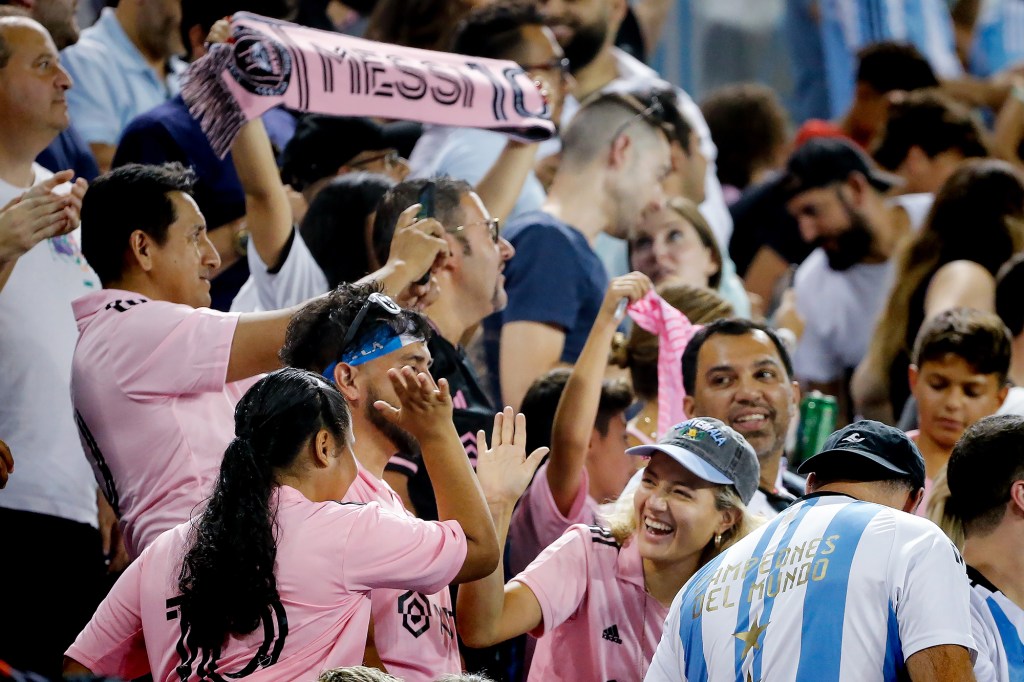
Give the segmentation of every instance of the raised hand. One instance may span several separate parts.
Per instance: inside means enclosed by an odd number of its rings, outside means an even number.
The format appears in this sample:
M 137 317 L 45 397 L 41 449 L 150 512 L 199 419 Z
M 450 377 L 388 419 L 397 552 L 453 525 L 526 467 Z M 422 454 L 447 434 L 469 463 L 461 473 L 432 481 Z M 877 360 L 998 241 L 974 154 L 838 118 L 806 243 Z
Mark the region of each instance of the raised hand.
M 448 382 L 442 378 L 436 385 L 429 374 L 421 372 L 417 374 L 413 368 L 406 366 L 399 370 L 392 368 L 387 372 L 401 407 L 396 407 L 383 400 L 376 401 L 374 406 L 388 421 L 411 434 L 419 440 L 439 435 L 454 429 L 452 422 L 453 407 Z
M 477 435 L 478 456 L 477 475 L 484 494 L 489 503 L 502 502 L 514 504 L 526 489 L 549 448 L 543 446 L 527 456 L 525 451 L 526 445 L 526 417 L 521 413 L 515 415 L 511 407 L 506 407 L 503 412 L 496 414 L 489 449 L 484 430 L 479 431 Z
M 67 194 L 54 193 L 56 187 L 69 181 L 73 176 L 73 172 L 68 170 L 59 172 L 50 178 L 39 183 L 0 209 L 0 265 L 18 258 L 43 240 L 69 233 L 78 227 L 82 199 L 88 186 L 82 178 L 76 181 Z
M 625 299 L 631 304 L 639 300 L 655 287 L 652 282 L 645 274 L 638 272 L 631 273 L 612 279 L 606 292 L 599 314 L 613 317 L 620 302 Z

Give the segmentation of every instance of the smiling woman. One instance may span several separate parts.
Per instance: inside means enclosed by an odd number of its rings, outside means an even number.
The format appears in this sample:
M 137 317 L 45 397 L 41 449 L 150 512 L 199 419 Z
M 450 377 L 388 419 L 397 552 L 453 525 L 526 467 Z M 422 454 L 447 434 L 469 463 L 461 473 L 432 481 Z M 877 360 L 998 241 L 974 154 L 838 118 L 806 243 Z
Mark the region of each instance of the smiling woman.
M 482 580 L 462 586 L 458 595 L 457 622 L 460 635 L 469 646 L 483 647 L 526 633 L 539 638 L 529 680 L 584 679 L 643 679 L 660 638 L 667 608 L 679 589 L 701 566 L 758 525 L 744 507 L 756 490 L 760 468 L 753 450 L 733 429 L 715 419 L 694 419 L 679 425 L 657 444 L 630 449 L 630 454 L 652 457 L 634 494 L 623 494 L 610 518 L 610 528 L 574 524 L 525 570 L 503 586 L 502 569 Z M 510 511 L 491 502 L 496 527 L 506 532 Z M 559 653 L 572 650 L 571 658 Z M 624 646 L 608 647 L 607 642 Z

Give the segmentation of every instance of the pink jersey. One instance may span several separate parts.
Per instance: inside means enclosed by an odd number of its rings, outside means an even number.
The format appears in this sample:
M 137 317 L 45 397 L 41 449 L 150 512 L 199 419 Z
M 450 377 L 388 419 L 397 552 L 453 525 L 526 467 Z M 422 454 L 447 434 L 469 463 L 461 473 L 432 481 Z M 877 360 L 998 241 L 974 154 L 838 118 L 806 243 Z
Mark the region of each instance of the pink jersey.
M 539 637 L 528 680 L 538 682 L 577 681 L 584 682 L 603 682 L 607 680 L 642 680 L 659 643 L 668 609 L 646 592 L 642 561 L 634 542 L 620 546 L 606 529 L 593 526 L 574 525 L 513 580 L 529 587 L 541 605 L 543 624 L 529 634 Z
M 375 647 L 388 672 L 406 682 L 433 682 L 441 673 L 461 673 L 461 660 L 455 636 L 455 623 L 450 591 L 446 586 L 436 593 L 428 594 L 414 590 L 375 589 L 371 594 L 371 600 Z M 357 477 L 345 495 L 344 502 L 378 502 L 382 507 L 399 515 L 414 518 L 405 508 L 400 498 L 385 481 L 376 478 L 359 465 Z
M 92 463 L 97 481 L 120 518 L 129 555 L 136 556 L 161 533 L 189 519 L 210 492 L 225 451 L 233 436 L 233 413 L 235 404 L 251 381 L 225 385 L 231 343 L 239 316 L 144 298 L 134 292 L 106 289 L 79 298 L 72 304 L 80 335 L 73 358 L 71 392 L 83 446 Z
M 533 480 L 521 498 L 513 514 L 509 531 L 510 541 L 509 560 L 510 574 L 519 574 L 546 548 L 558 539 L 573 524 L 596 524 L 597 503 L 589 495 L 589 481 L 587 470 L 583 469 L 580 487 L 567 518 L 562 514 L 555 503 L 546 475 L 548 464 L 544 463 L 538 470 Z
M 278 551 L 275 570 L 279 599 L 267 608 L 262 625 L 249 635 L 229 637 L 223 647 L 213 652 L 193 647 L 188 640 L 188 624 L 181 620 L 176 583 L 191 524 L 185 523 L 162 535 L 127 569 L 66 654 L 97 674 L 132 679 L 151 671 L 156 682 L 179 682 L 238 678 L 279 682 L 312 681 L 326 668 L 357 665 L 362 663 L 371 608 L 368 591 L 378 588 L 405 588 L 429 593 L 441 590 L 456 576 L 466 558 L 466 537 L 457 522 L 428 522 L 395 514 L 374 503 L 311 502 L 295 489 L 281 485 L 277 498 Z

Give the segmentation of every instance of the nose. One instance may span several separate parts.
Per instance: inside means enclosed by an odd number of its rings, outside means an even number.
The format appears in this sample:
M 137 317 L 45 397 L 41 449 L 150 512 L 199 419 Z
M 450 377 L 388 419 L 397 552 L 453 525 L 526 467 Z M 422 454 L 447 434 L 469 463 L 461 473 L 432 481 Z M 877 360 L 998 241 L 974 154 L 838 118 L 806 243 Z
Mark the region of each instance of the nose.
M 219 268 L 221 263 L 221 259 L 219 254 L 208 236 L 204 234 L 202 244 L 201 262 L 205 266 L 213 270 Z
M 647 502 L 647 506 L 654 511 L 662 511 L 667 509 L 667 503 L 664 492 L 660 489 L 656 489 L 652 493 Z
M 764 396 L 762 387 L 753 376 L 740 376 L 736 383 L 736 392 L 735 396 L 739 400 L 756 401 L 761 400 Z
M 820 237 L 820 232 L 814 219 L 807 216 L 799 216 L 797 219 L 799 231 L 803 240 L 808 243 L 813 243 Z
M 74 82 L 68 71 L 63 66 L 58 64 L 57 68 L 58 72 L 56 80 L 56 86 L 63 90 L 67 90 L 73 87 Z
M 513 245 L 503 237 L 499 237 L 499 252 L 501 255 L 502 261 L 508 261 L 515 255 L 516 251 Z

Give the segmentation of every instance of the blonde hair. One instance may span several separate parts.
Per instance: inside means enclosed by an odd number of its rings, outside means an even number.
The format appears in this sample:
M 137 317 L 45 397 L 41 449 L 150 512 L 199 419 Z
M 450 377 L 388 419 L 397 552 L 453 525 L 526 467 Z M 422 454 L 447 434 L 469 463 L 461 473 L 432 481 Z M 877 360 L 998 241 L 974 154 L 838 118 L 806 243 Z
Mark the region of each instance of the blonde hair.
M 764 519 L 750 512 L 732 487 L 727 485 L 720 485 L 713 488 L 715 496 L 715 505 L 717 510 L 736 509 L 740 512 L 740 519 L 722 535 L 722 540 L 717 546 L 713 538 L 709 541 L 702 554 L 700 565 L 702 566 L 764 523 Z M 598 521 L 606 527 L 620 544 L 624 543 L 637 532 L 637 520 L 634 505 L 638 487 L 631 492 L 621 495 L 617 500 L 600 506 L 598 513 Z
M 947 510 L 947 504 L 951 496 L 947 476 L 947 468 L 945 464 L 933 480 L 930 496 L 925 510 L 927 518 L 937 525 L 950 539 L 958 549 L 962 550 L 965 542 L 965 531 L 963 521 L 956 515 Z
M 659 347 L 659 338 L 634 324 L 627 340 L 619 334 L 613 344 L 610 362 L 630 371 L 632 386 L 637 395 L 645 400 L 655 400 L 658 392 L 657 368 Z M 694 324 L 706 325 L 717 320 L 732 317 L 734 313 L 732 305 L 711 289 L 676 283 L 659 286 L 657 292 L 665 301 L 685 315 Z

